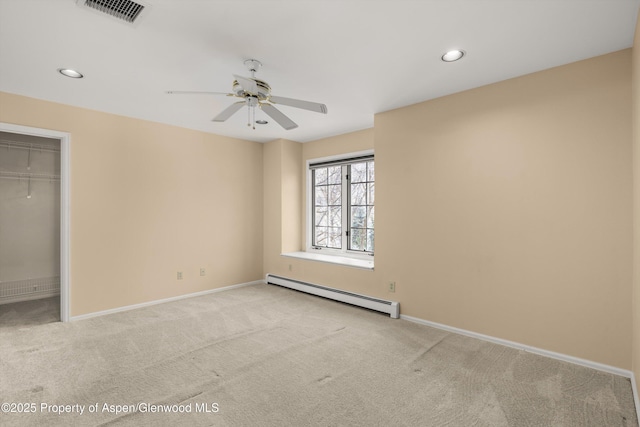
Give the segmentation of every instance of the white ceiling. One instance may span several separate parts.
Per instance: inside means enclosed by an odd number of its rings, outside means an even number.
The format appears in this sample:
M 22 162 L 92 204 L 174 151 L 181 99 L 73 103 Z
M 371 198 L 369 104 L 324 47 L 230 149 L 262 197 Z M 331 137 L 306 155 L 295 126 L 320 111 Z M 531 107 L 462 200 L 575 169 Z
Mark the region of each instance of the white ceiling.
M 143 0 L 151 6 L 135 27 L 77 5 L 74 0 L 0 0 L 0 91 L 261 142 L 282 138 L 303 142 L 373 126 L 374 114 L 521 75 L 631 47 L 640 0 Z M 272 121 L 251 131 L 247 126 L 246 108 L 224 123 L 210 122 L 216 114 L 238 99 L 211 95 L 166 95 L 167 90 L 231 91 L 232 74 L 250 76 L 242 62 L 253 57 L 265 64 L 256 77 L 269 82 L 274 95 L 325 103 L 329 113 L 325 115 L 285 106 L 277 107 L 300 125 L 288 132 Z M 439 56 L 453 48 L 463 48 L 468 54 L 458 63 L 443 63 Z M 86 75 L 81 81 L 61 76 L 56 70 L 62 67 L 75 68 Z

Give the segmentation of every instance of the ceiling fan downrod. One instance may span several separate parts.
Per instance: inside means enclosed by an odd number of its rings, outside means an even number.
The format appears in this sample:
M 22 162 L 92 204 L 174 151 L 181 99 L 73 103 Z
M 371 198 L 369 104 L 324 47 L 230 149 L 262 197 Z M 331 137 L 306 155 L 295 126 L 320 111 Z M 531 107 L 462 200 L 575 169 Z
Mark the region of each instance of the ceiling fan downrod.
M 255 73 L 262 67 L 262 63 L 259 61 L 255 59 L 249 59 L 244 61 L 244 63 L 248 70 L 249 70 L 251 74 L 251 78 L 255 78 Z

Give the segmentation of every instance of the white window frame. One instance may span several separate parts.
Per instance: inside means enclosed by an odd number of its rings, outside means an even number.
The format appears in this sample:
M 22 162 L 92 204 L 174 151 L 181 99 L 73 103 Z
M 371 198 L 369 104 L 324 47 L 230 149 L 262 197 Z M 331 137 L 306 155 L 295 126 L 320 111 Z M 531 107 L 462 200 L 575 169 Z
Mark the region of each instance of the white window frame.
M 374 150 L 367 150 L 365 151 L 355 152 L 332 156 L 310 159 L 306 161 L 306 174 L 307 179 L 306 188 L 306 252 L 313 254 L 352 258 L 368 261 L 373 261 L 374 258 L 375 248 L 373 253 L 350 250 L 348 248 L 348 238 L 343 229 L 342 236 L 342 249 L 324 248 L 318 249 L 313 246 L 313 234 L 314 226 L 313 222 L 314 212 L 313 193 L 314 195 L 312 169 L 309 165 L 324 162 L 337 161 L 347 159 L 374 155 Z M 342 189 L 343 197 L 348 197 L 348 185 L 343 172 Z M 342 215 L 343 221 L 349 217 L 347 213 L 347 206 L 343 202 L 342 209 Z

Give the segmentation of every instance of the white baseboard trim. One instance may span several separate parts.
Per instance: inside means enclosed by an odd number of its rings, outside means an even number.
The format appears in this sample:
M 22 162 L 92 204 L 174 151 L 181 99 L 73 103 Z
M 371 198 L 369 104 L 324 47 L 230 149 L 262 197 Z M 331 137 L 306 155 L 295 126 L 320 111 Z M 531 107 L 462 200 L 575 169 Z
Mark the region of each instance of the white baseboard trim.
M 631 371 L 568 355 L 547 350 L 507 340 L 478 333 L 418 318 L 401 314 L 399 318 L 409 321 L 433 327 L 439 329 L 494 343 L 536 354 L 598 370 L 631 379 L 634 389 L 634 395 L 637 406 L 638 399 L 633 378 L 633 372 Z
M 255 281 L 249 282 L 212 289 L 178 296 L 131 305 L 80 315 L 71 317 L 70 321 L 82 320 L 100 316 L 122 312 L 170 302 L 176 301 L 188 298 L 196 297 L 225 291 L 242 287 L 259 284 L 265 284 L 264 280 L 259 280 Z
M 637 418 L 639 418 L 640 420 L 640 399 L 638 394 L 638 390 L 636 384 L 635 375 L 632 370 L 630 380 L 631 380 L 634 399 Z

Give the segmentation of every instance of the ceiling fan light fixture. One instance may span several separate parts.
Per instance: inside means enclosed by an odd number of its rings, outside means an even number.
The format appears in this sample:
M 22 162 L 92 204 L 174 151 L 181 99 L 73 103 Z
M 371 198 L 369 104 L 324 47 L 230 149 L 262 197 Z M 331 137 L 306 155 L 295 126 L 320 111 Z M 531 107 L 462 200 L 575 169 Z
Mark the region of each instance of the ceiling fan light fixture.
M 445 62 L 454 62 L 459 60 L 465 55 L 465 51 L 461 50 L 451 50 L 442 55 L 441 60 Z
M 264 120 L 256 120 L 255 124 L 256 123 L 257 124 L 264 125 L 268 124 L 268 121 Z
M 59 68 L 57 71 L 61 74 L 67 77 L 79 79 L 84 77 L 82 73 L 73 69 L 65 68 Z

